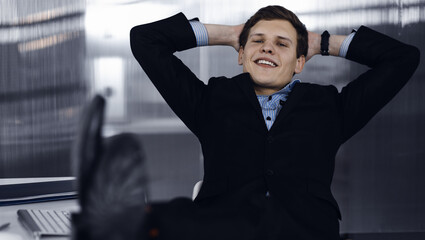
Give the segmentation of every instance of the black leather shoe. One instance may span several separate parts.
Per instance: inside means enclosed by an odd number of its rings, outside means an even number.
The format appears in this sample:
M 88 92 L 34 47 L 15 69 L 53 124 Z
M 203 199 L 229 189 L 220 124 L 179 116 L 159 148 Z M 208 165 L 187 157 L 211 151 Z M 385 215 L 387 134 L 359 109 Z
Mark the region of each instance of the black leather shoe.
M 78 189 L 79 195 L 80 212 L 73 215 L 73 239 L 84 240 L 121 240 L 141 239 L 141 232 L 144 224 L 146 200 L 146 174 L 144 164 L 145 156 L 139 140 L 133 134 L 121 134 L 105 139 L 101 136 L 105 102 L 102 96 L 95 96 L 83 113 L 82 123 L 76 141 L 73 160 L 76 164 Z

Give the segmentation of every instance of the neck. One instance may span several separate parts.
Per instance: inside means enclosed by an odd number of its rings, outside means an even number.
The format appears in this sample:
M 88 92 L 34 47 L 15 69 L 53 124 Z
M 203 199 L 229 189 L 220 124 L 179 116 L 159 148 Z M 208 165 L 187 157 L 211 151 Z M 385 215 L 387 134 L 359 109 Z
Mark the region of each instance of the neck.
M 255 93 L 257 95 L 271 95 L 278 91 L 279 90 L 272 89 L 262 88 L 258 88 L 254 87 Z
M 257 85 L 254 85 L 255 94 L 258 96 L 259 95 L 266 95 L 268 96 L 273 94 L 279 91 L 288 85 L 290 83 L 288 83 L 283 86 L 274 88 L 272 87 L 270 87 L 270 88 Z

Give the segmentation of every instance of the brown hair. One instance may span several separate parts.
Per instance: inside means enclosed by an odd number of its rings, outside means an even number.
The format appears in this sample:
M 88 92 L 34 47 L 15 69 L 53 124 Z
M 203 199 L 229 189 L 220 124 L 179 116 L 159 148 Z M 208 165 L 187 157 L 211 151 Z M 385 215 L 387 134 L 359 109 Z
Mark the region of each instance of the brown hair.
M 239 37 L 239 43 L 241 47 L 244 47 L 248 39 L 248 36 L 251 29 L 255 24 L 262 20 L 276 20 L 276 19 L 289 21 L 295 29 L 297 33 L 297 46 L 296 53 L 298 58 L 302 55 L 307 56 L 308 48 L 308 33 L 305 26 L 298 18 L 294 13 L 284 7 L 274 5 L 276 6 L 268 6 L 260 9 L 252 16 L 247 20 Z

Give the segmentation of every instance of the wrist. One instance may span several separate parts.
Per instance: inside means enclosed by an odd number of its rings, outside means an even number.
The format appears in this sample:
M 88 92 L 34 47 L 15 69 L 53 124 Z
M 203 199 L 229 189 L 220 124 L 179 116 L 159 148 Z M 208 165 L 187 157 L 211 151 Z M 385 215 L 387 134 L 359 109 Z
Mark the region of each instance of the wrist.
M 321 55 L 326 56 L 330 55 L 333 56 L 339 56 L 339 53 L 342 43 L 346 37 L 347 36 L 339 35 L 330 35 L 328 31 L 324 31 L 320 36 L 320 47 L 319 45 L 320 50 L 319 51 Z
M 345 35 L 331 35 L 329 41 L 329 54 L 333 56 L 339 56 L 339 53 L 342 43 L 346 37 Z
M 233 41 L 233 30 L 232 26 L 223 25 L 211 24 L 204 24 L 208 32 L 209 44 L 212 45 L 230 45 Z

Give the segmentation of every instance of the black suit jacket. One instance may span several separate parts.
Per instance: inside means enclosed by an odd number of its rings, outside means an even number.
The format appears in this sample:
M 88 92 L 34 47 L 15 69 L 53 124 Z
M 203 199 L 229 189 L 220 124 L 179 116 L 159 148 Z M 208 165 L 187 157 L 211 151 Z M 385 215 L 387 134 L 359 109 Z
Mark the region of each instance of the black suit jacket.
M 337 203 L 332 195 L 330 187 L 334 170 L 335 156 L 339 147 L 365 125 L 405 84 L 415 71 L 419 61 L 419 51 L 414 47 L 405 44 L 363 26 L 359 28 L 348 50 L 347 59 L 369 66 L 369 70 L 356 78 L 339 92 L 334 86 L 324 86 L 303 82 L 295 85 L 270 131 L 266 127 L 259 103 L 255 94 L 252 81 L 248 73 L 243 73 L 232 78 L 220 77 L 210 79 L 207 85 L 198 79 L 173 53 L 196 47 L 195 37 L 188 21 L 182 13 L 154 23 L 134 27 L 131 31 L 131 47 L 134 55 L 155 86 L 175 113 L 198 138 L 201 144 L 204 157 L 204 182 L 195 202 L 200 205 L 214 206 L 214 202 L 224 202 L 229 196 L 252 183 L 262 181 L 262 195 L 267 191 L 284 207 L 287 214 L 287 221 L 295 222 L 297 227 L 285 231 L 294 231 L 293 236 L 298 236 L 295 231 L 314 231 L 310 229 L 323 229 L 310 235 L 316 239 L 337 239 L 338 220 L 341 216 Z M 242 204 L 250 199 L 249 193 L 245 192 L 238 199 Z

